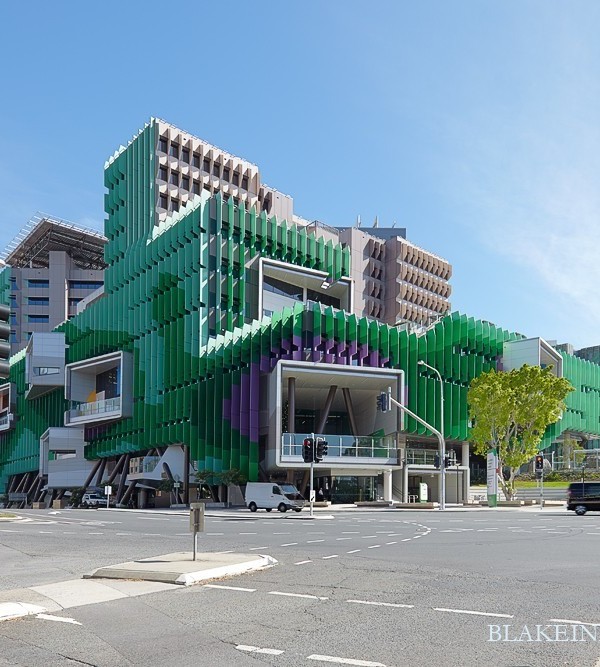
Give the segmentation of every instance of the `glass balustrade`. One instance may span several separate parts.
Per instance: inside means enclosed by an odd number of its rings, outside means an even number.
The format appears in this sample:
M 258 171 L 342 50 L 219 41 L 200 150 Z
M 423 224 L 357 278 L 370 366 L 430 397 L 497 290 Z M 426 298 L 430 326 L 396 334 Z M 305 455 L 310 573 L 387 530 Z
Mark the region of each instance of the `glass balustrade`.
M 70 410 L 69 411 L 70 418 L 76 418 L 102 415 L 102 414 L 120 411 L 121 407 L 121 397 L 110 398 L 98 401 L 84 403 L 80 403 Z
M 394 436 L 379 437 L 363 436 L 314 434 L 315 437 L 323 437 L 328 443 L 327 459 L 335 457 L 348 458 L 397 459 L 398 455 Z M 314 436 L 313 434 L 283 433 L 282 438 L 282 457 L 297 457 L 302 458 L 302 450 L 304 439 Z

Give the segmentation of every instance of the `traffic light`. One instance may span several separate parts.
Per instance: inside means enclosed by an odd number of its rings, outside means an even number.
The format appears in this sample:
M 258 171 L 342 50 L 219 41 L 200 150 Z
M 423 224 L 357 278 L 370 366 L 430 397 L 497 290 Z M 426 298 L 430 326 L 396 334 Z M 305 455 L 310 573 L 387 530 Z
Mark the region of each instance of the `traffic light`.
M 440 467 L 440 458 L 439 454 L 436 453 L 434 456 L 434 467 L 437 469 L 441 468 Z
M 315 462 L 321 462 L 327 454 L 328 448 L 328 442 L 322 438 L 318 437 L 316 444 L 316 449 Z
M 541 471 L 543 471 L 544 467 L 544 456 L 540 454 L 539 454 L 535 456 L 535 470 L 536 472 Z
M 388 397 L 387 393 L 381 392 L 377 397 L 377 411 L 387 412 L 389 408 L 388 403 Z
M 450 467 L 450 457 L 449 455 L 445 455 L 444 458 L 444 468 L 446 468 L 446 469 Z
M 7 378 L 9 375 L 10 367 L 9 363 L 10 353 L 10 333 L 11 329 L 10 322 L 10 307 L 4 304 L 0 304 L 0 378 Z
M 310 463 L 315 460 L 314 455 L 314 442 L 313 438 L 305 438 L 303 443 L 303 447 L 302 451 L 303 461 L 306 463 Z

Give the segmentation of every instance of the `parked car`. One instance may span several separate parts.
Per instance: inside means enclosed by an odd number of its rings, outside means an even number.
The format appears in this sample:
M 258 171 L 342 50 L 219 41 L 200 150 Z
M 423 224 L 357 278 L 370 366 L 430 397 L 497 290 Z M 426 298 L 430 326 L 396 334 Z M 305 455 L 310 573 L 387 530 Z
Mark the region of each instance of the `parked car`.
M 578 483 L 571 483 L 568 488 L 567 495 L 567 510 L 575 511 L 576 515 L 583 515 L 588 511 L 600 511 L 600 482 L 580 482 Z
M 80 504 L 80 506 L 84 508 L 104 506 L 106 505 L 106 497 L 96 493 L 85 493 L 82 497 Z
M 246 485 L 245 502 L 250 511 L 255 512 L 259 509 L 264 509 L 268 512 L 275 508 L 282 512 L 286 512 L 289 508 L 299 513 L 304 505 L 304 499 L 297 489 L 292 485 L 288 484 L 280 485 L 272 482 L 266 483 L 250 482 Z

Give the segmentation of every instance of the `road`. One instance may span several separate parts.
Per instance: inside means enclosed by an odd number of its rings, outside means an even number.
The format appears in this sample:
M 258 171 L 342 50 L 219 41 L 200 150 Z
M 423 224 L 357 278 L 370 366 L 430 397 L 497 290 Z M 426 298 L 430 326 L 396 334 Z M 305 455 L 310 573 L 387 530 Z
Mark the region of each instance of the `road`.
M 426 665 L 524 667 L 599 666 L 600 645 L 591 640 L 600 617 L 598 597 L 600 579 L 595 567 L 600 543 L 600 514 L 578 517 L 559 508 L 555 511 L 487 510 L 442 513 L 388 510 L 335 512 L 333 519 L 301 520 L 298 515 L 230 512 L 208 518 L 200 549 L 268 554 L 279 560 L 275 568 L 212 583 L 71 608 L 55 614 L 58 620 L 30 617 L 0 624 L 0 665 L 197 665 L 309 665 L 344 664 L 368 667 L 418 667 Z M 0 599 L 9 599 L 13 589 L 68 580 L 101 565 L 189 549 L 191 544 L 186 516 L 112 511 L 74 510 L 54 514 L 21 510 L 22 521 L 0 523 L 0 558 L 3 565 Z M 550 627 L 539 641 L 488 641 L 499 638 L 525 638 L 524 625 L 533 635 L 537 626 Z M 566 636 L 551 629 L 565 626 L 571 639 L 573 622 L 587 624 L 588 634 L 576 630 L 575 641 L 549 641 Z

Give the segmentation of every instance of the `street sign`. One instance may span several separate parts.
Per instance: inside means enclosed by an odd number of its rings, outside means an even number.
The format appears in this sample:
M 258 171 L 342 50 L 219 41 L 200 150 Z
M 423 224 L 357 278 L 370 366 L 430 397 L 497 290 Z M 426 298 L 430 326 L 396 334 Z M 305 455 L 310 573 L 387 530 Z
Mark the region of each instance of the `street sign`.
M 497 507 L 498 497 L 498 459 L 495 448 L 487 454 L 487 491 L 488 507 Z
M 110 496 L 112 492 L 112 488 L 110 485 L 106 485 L 104 488 L 104 492 L 106 496 Z
M 310 495 L 309 502 L 315 502 L 316 496 L 316 491 L 315 489 L 311 489 L 310 491 Z

